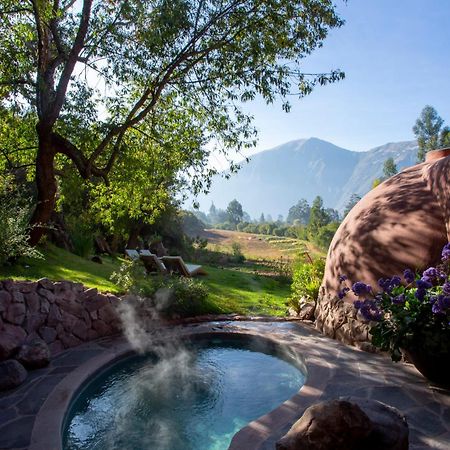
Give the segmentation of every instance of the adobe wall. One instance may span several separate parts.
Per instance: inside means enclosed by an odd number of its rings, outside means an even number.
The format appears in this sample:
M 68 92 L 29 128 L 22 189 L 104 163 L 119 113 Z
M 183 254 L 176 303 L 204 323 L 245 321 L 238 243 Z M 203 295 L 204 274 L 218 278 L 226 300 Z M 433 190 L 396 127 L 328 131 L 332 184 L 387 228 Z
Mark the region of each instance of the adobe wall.
M 403 274 L 404 269 L 408 268 L 421 271 L 439 261 L 442 248 L 450 239 L 450 148 L 428 153 L 426 162 L 406 169 L 386 181 L 368 193 L 349 213 L 337 231 L 329 248 L 324 276 L 316 310 L 316 328 L 325 334 L 351 344 L 370 349 L 368 332 L 369 326 L 356 316 L 352 303 L 355 298 L 350 295 L 339 301 L 338 294 L 340 288 L 339 275 L 347 275 L 349 286 L 357 281 L 363 281 L 377 290 L 379 279 Z

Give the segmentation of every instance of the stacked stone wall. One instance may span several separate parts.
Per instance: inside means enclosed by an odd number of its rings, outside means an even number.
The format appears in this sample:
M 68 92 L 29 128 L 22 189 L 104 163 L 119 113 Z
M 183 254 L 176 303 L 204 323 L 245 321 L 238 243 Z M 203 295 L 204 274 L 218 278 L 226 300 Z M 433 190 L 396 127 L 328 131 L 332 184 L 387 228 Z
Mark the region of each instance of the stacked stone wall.
M 116 312 L 116 308 L 121 299 L 111 294 L 101 294 L 95 289 L 86 287 L 81 284 L 68 281 L 53 282 L 45 278 L 36 282 L 26 281 L 20 282 L 9 280 L 0 281 L 0 361 L 14 357 L 24 343 L 30 342 L 38 338 L 46 342 L 51 354 L 56 354 L 67 348 L 76 346 L 87 341 L 118 333 L 121 329 L 119 316 Z

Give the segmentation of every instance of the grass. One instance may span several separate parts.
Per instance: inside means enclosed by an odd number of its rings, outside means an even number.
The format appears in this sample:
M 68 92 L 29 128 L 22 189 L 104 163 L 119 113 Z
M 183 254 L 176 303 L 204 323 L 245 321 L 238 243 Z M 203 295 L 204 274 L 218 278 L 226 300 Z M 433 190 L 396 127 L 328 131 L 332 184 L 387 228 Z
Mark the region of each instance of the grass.
M 252 272 L 257 266 L 244 265 L 230 268 L 218 268 L 210 266 L 205 266 L 208 275 L 201 278 L 209 291 L 207 306 L 210 312 L 219 313 L 233 313 L 253 315 L 269 315 L 280 316 L 285 315 L 286 307 L 284 303 L 290 292 L 289 284 L 274 277 Z M 122 260 L 121 258 L 102 257 L 103 264 L 98 264 L 49 244 L 43 250 L 45 260 L 24 259 L 12 266 L 0 267 L 0 278 L 11 278 L 17 280 L 35 280 L 46 277 L 54 281 L 67 280 L 83 283 L 86 287 L 92 287 L 104 292 L 120 293 L 119 287 L 109 280 L 112 272 L 118 269 Z
M 285 302 L 290 293 L 290 287 L 288 283 L 272 277 L 246 272 L 239 267 L 231 268 L 217 268 L 209 266 L 205 266 L 208 275 L 201 279 L 209 289 L 209 302 L 218 309 L 216 310 L 223 313 L 233 313 L 253 315 L 262 315 L 285 316 L 287 308 Z
M 120 289 L 113 283 L 109 280 L 111 273 L 119 267 L 121 259 L 108 257 L 102 257 L 103 264 L 99 264 L 73 254 L 48 243 L 45 248 L 41 250 L 46 258 L 42 260 L 24 258 L 15 265 L 4 267 L 0 267 L 0 278 L 11 278 L 17 280 L 35 280 L 46 277 L 53 281 L 68 280 L 82 283 L 88 287 L 96 288 L 100 291 L 115 293 L 119 293 Z

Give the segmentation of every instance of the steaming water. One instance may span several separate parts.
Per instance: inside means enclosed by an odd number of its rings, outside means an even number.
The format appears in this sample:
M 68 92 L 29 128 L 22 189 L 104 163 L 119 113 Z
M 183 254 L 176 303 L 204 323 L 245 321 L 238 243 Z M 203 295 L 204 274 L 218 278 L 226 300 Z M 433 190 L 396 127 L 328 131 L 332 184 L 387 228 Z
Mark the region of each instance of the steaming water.
M 221 342 L 215 345 L 199 343 L 196 352 L 180 350 L 161 362 L 150 356 L 136 356 L 123 361 L 90 383 L 77 399 L 69 413 L 64 441 L 64 449 L 192 450 L 226 450 L 234 434 L 249 422 L 270 411 L 297 392 L 304 382 L 304 375 L 292 365 L 274 356 L 248 350 L 230 343 Z

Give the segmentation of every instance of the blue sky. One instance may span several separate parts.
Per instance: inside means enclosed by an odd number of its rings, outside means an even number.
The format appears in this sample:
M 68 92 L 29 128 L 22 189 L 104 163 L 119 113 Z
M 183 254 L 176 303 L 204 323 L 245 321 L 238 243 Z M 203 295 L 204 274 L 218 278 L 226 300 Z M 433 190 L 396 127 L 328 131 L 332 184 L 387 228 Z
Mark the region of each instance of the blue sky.
M 348 0 L 348 4 L 341 0 L 336 0 L 337 10 L 346 23 L 341 29 L 333 30 L 324 42 L 324 46 L 305 60 L 304 72 L 319 72 L 338 68 L 346 72 L 346 79 L 332 85 L 317 88 L 311 95 L 300 100 L 291 98 L 292 110 L 287 114 L 281 110 L 281 103 L 268 105 L 259 100 L 245 105 L 245 109 L 255 116 L 254 122 L 259 131 L 259 142 L 257 148 L 250 153 L 267 149 L 291 140 L 314 136 L 354 151 L 363 151 L 386 143 L 413 139 L 412 126 L 425 105 L 429 104 L 435 107 L 446 123 L 450 125 L 450 0 Z

